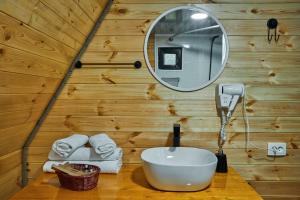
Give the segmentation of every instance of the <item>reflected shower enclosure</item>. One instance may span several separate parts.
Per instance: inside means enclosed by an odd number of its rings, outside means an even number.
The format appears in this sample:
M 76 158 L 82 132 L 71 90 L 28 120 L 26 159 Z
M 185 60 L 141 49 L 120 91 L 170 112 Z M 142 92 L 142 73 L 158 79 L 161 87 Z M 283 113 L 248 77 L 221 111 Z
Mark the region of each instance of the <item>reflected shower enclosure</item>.
M 151 73 L 163 84 L 173 89 L 183 91 L 193 91 L 204 87 L 215 80 L 223 70 L 227 57 L 228 46 L 227 37 L 221 24 L 212 16 L 202 9 L 196 8 L 185 7 L 183 8 L 177 8 L 160 17 L 148 32 L 147 42 L 146 57 Z

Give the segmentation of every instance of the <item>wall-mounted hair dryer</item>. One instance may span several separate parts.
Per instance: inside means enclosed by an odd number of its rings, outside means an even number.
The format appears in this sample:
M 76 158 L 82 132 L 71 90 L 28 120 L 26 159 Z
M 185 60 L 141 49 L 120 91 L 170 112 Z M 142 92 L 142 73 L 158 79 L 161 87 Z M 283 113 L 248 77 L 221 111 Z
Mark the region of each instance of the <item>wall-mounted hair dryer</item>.
M 217 154 L 216 155 L 218 159 L 218 162 L 216 171 L 219 172 L 227 172 L 227 160 L 226 156 L 223 152 L 223 146 L 226 140 L 226 134 L 225 127 L 230 119 L 235 108 L 240 98 L 244 96 L 245 92 L 245 89 L 243 84 L 219 84 L 216 88 L 216 105 L 221 117 L 221 126 L 218 139 L 218 143 L 219 149 Z
M 219 84 L 217 88 L 216 89 L 216 96 L 217 108 L 220 109 L 227 109 L 227 117 L 229 117 L 230 118 L 232 113 L 234 110 L 240 98 L 244 96 L 245 92 L 245 89 L 243 84 L 235 83 L 237 84 Z

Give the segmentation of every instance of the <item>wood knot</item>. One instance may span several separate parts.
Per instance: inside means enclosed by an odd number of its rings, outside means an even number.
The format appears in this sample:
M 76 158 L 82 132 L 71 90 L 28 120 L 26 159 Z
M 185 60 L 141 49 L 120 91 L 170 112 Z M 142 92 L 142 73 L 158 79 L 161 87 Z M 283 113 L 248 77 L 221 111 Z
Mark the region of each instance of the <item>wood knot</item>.
M 290 143 L 293 149 L 298 149 L 298 146 L 294 143 L 292 142 Z
M 111 62 L 112 59 L 116 57 L 115 56 L 119 53 L 117 51 L 113 51 L 108 59 L 108 62 Z
M 252 10 L 251 8 L 251 13 L 256 14 L 258 13 L 258 9 L 253 8 Z
M 76 128 L 76 126 L 70 121 L 70 117 L 71 119 L 72 115 L 66 115 L 65 117 L 64 124 L 66 127 L 72 130 L 75 130 Z
M 253 105 L 256 101 L 257 100 L 249 100 L 246 104 L 247 107 L 249 107 Z
M 130 137 L 133 138 L 138 136 L 143 132 L 135 131 L 134 133 L 133 131 Z
M 160 95 L 155 94 L 155 92 L 156 84 L 149 84 L 148 91 L 146 92 L 149 97 L 149 99 L 154 100 L 159 100 L 162 99 L 158 96 Z
M 249 113 L 254 113 L 254 110 L 250 108 L 246 108 L 246 111 Z
M 102 106 L 98 106 L 97 109 L 97 115 L 99 116 L 103 116 L 103 107 Z
M 275 77 L 277 75 L 273 72 L 271 72 L 267 75 L 269 75 L 269 77 Z
M 183 117 L 179 119 L 178 122 L 184 123 L 183 124 L 188 122 L 188 117 Z
M 279 129 L 280 127 L 278 124 L 274 123 L 271 124 L 274 129 Z
M 230 121 L 233 122 L 237 120 L 237 118 L 236 117 L 232 117 Z
M 108 83 L 112 84 L 116 84 L 116 82 L 112 80 L 112 79 L 107 76 L 106 76 L 103 74 L 101 74 L 101 78 Z
M 120 127 L 119 126 L 115 126 L 116 131 L 117 130 L 120 130 Z
M 9 33 L 5 33 L 4 36 L 4 40 L 7 41 L 11 39 L 11 34 Z
M 119 10 L 118 8 L 118 13 L 122 14 L 126 14 L 128 10 L 125 8 L 120 8 Z
M 261 180 L 260 176 L 256 175 L 254 175 L 254 179 L 257 181 Z
M 173 116 L 177 116 L 176 110 L 174 105 L 170 103 L 168 106 L 168 110 L 171 115 Z
M 132 149 L 131 151 L 132 153 L 136 152 L 136 149 Z
M 150 84 L 148 88 L 149 91 L 151 91 L 155 90 L 156 86 L 156 84 Z
M 0 49 L 0 56 L 4 54 L 4 49 Z
M 270 171 L 276 172 L 280 171 L 279 170 L 277 167 L 273 167 L 275 168 Z
M 110 44 L 112 42 L 109 40 L 107 40 L 104 42 L 105 46 Z
M 32 101 L 32 103 L 36 103 L 36 99 L 32 99 L 31 103 Z
M 129 140 L 130 145 L 131 144 L 135 144 L 135 141 L 131 140 Z
M 282 35 L 283 35 L 287 32 L 285 30 L 281 29 L 279 29 L 278 32 Z
M 291 44 L 286 44 L 286 47 L 291 48 L 293 48 L 293 45 Z
M 66 115 L 65 118 L 68 119 L 72 117 L 72 115 Z
M 256 46 L 255 45 L 254 43 L 250 42 L 247 43 L 252 47 Z
M 77 89 L 75 86 L 69 86 L 68 91 L 68 93 L 67 93 L 69 96 L 73 94 Z
M 239 134 L 240 133 L 236 133 L 232 135 L 231 135 L 228 140 L 229 145 Z

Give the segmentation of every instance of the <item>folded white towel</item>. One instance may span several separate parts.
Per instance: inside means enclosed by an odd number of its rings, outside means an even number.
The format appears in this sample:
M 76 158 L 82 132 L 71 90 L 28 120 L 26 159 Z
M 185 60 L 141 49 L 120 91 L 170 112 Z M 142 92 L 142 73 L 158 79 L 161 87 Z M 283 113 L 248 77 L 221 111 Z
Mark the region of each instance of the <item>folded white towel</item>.
M 120 148 L 116 148 L 113 152 L 113 153 L 108 156 L 102 156 L 105 154 L 100 154 L 96 153 L 94 149 L 91 149 L 90 159 L 88 160 L 93 161 L 99 161 L 103 160 L 107 161 L 118 160 L 122 159 L 123 154 L 123 150 Z
M 64 158 L 68 157 L 69 156 L 77 149 L 87 143 L 89 138 L 85 135 L 75 134 L 66 138 L 60 139 L 55 141 L 52 146 L 52 150 L 60 156 Z
M 60 157 L 60 156 L 53 151 L 51 150 L 48 156 L 48 159 L 54 161 L 78 161 L 92 161 L 111 160 L 118 160 L 122 159 L 123 152 L 121 148 L 117 148 L 111 155 L 105 158 L 102 158 L 100 154 L 97 154 L 94 150 L 94 149 L 86 147 L 80 147 L 72 153 L 69 157 L 65 158 Z
M 102 158 L 104 158 L 108 157 L 113 154 L 116 148 L 116 143 L 110 138 L 105 134 L 103 132 L 102 134 L 98 134 L 90 137 L 89 142 L 94 149 L 96 153 L 101 155 Z
M 109 161 L 47 161 L 43 166 L 43 172 L 48 172 L 52 173 L 56 172 L 52 169 L 52 165 L 54 164 L 57 165 L 66 163 L 67 162 L 73 164 L 86 164 L 98 166 L 101 170 L 100 174 L 101 173 L 118 173 L 122 165 L 122 160 L 120 159 L 121 160 Z
M 48 159 L 51 160 L 57 161 L 66 160 L 71 160 L 75 161 L 82 160 L 89 160 L 91 153 L 91 148 L 85 147 L 81 147 L 77 149 L 74 152 L 66 158 L 64 158 L 62 157 L 52 150 L 49 152 Z

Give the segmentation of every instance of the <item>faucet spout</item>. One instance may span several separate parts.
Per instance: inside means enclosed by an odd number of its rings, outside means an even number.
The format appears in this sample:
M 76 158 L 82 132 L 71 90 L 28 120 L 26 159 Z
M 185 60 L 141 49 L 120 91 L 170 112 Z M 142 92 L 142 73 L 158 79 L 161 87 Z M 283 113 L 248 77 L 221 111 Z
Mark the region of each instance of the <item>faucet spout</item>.
M 174 124 L 173 127 L 173 147 L 179 147 L 180 145 L 180 124 Z

